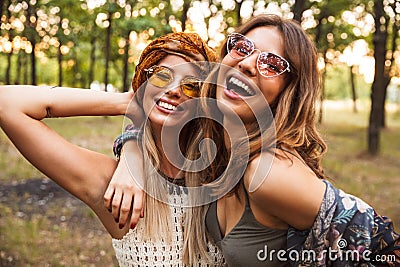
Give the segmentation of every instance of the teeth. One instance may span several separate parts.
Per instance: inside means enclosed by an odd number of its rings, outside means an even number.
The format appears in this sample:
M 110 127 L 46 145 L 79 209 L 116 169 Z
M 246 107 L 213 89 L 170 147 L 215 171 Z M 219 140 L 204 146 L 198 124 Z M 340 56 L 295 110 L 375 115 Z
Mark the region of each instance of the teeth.
M 232 76 L 229 80 L 230 83 L 234 84 L 242 89 L 250 95 L 254 95 L 253 91 L 244 83 L 237 79 L 238 78 L 233 77 Z
M 174 106 L 168 103 L 161 101 L 160 102 L 159 100 L 158 105 L 164 108 L 172 111 L 176 110 L 176 106 Z

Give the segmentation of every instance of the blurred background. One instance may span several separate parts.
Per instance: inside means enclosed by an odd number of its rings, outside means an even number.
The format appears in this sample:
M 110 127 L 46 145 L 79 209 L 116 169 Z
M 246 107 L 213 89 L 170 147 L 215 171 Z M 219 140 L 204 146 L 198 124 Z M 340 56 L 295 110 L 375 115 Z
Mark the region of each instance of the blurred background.
M 132 76 L 140 54 L 148 42 L 161 35 L 176 31 L 196 32 L 218 51 L 226 35 L 253 15 L 264 13 L 272 13 L 297 20 L 315 42 L 319 55 L 319 66 L 322 77 L 323 91 L 318 109 L 319 127 L 328 144 L 328 152 L 323 162 L 327 174 L 336 186 L 365 200 L 380 213 L 393 219 L 397 232 L 400 224 L 400 99 L 399 59 L 400 0 L 334 0 L 282 0 L 278 1 L 216 0 L 189 1 L 69 0 L 57 1 L 53 0 L 0 0 L 0 84 L 54 85 L 123 92 L 129 90 Z M 110 238 L 91 211 L 33 168 L 15 149 L 0 131 L 0 266 L 105 266 L 116 265 Z M 79 145 L 111 155 L 112 142 L 122 129 L 122 118 L 83 118 L 53 119 L 46 122 L 66 138 Z

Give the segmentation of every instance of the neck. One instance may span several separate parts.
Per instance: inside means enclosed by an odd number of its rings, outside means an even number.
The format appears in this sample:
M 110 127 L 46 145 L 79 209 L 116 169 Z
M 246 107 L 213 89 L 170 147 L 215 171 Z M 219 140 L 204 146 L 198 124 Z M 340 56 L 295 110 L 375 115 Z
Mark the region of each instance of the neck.
M 176 160 L 176 155 L 181 154 L 179 141 L 176 136 L 173 129 L 163 128 L 166 133 L 163 133 L 163 136 L 161 135 L 162 127 L 154 127 L 154 137 L 155 143 L 159 153 L 160 159 L 160 171 L 167 176 L 173 178 L 183 178 L 183 173 L 179 166 L 184 162 L 178 161 L 180 162 L 171 162 L 170 159 Z M 170 130 L 173 133 L 169 133 Z
M 238 123 L 238 122 L 228 118 L 225 115 L 223 120 L 224 132 L 224 140 L 225 146 L 229 152 L 231 149 L 232 145 L 235 145 L 235 141 L 242 140 L 247 137 L 248 137 L 248 131 L 250 127 L 250 125 L 242 123 Z

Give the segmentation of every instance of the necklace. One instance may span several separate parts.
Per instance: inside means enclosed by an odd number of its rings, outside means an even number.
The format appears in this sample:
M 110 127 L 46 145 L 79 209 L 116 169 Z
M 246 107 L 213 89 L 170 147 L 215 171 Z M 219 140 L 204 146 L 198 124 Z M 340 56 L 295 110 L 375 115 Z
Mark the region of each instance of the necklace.
M 180 186 L 185 186 L 185 179 L 184 177 L 180 178 L 177 178 L 171 177 L 163 173 L 161 173 L 159 174 L 169 182 L 175 185 Z
M 176 178 L 170 177 L 163 173 L 160 173 L 161 176 L 167 181 L 172 184 L 168 184 L 169 194 L 173 194 L 174 190 L 176 190 L 176 192 L 179 196 L 181 194 L 182 188 L 184 192 L 187 193 L 187 189 L 185 186 L 185 181 L 184 177 L 182 178 Z

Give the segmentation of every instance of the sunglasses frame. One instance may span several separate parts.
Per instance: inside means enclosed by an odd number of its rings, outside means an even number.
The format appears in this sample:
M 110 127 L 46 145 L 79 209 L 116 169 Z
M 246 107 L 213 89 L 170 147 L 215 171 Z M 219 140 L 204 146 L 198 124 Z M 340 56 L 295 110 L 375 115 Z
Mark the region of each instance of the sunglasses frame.
M 278 76 L 286 72 L 290 72 L 290 64 L 286 59 L 281 56 L 271 52 L 260 51 L 262 50 L 255 48 L 255 42 L 250 39 L 244 35 L 243 35 L 239 33 L 232 33 L 228 35 L 228 38 L 226 44 L 227 51 L 230 56 L 234 59 L 241 60 L 248 57 L 254 53 L 254 51 L 256 51 L 260 52 L 257 58 L 257 69 L 260 74 L 261 75 L 266 78 L 273 78 Z M 284 70 L 277 74 L 276 74 L 269 76 L 266 75 L 261 72 L 259 66 L 259 62 L 261 55 L 265 55 L 264 54 L 268 55 L 272 55 L 276 57 L 285 62 L 286 62 L 287 66 Z M 234 49 L 229 49 L 229 45 L 230 41 L 233 36 L 238 36 L 241 38 L 239 39 L 244 39 L 249 42 L 252 46 L 252 50 L 248 55 L 241 57 L 237 58 L 233 56 L 231 51 Z
M 165 88 L 174 81 L 174 76 L 172 71 L 170 68 L 163 66 L 154 65 L 150 67 L 145 69 L 144 70 L 146 74 L 147 81 L 154 86 L 158 87 L 159 88 Z M 179 86 L 182 93 L 186 96 L 190 98 L 195 98 L 200 96 L 200 93 L 203 82 L 199 79 L 193 76 L 187 76 L 180 80 L 180 86 Z M 164 86 L 160 86 L 153 84 L 150 82 L 150 78 L 156 73 L 156 69 L 163 69 L 168 70 L 169 73 L 171 73 L 171 80 Z M 187 80 L 188 78 L 195 79 L 199 83 L 198 96 L 191 96 L 185 93 L 185 90 L 182 88 L 184 84 L 191 84 L 188 82 L 185 83 L 186 78 Z

